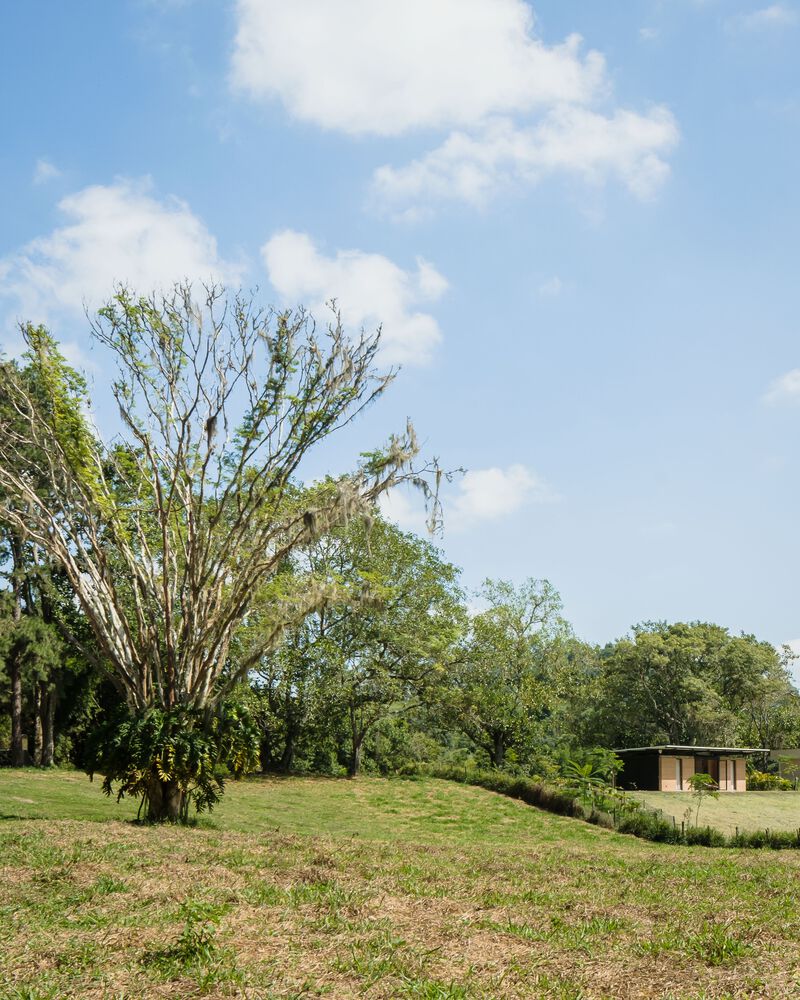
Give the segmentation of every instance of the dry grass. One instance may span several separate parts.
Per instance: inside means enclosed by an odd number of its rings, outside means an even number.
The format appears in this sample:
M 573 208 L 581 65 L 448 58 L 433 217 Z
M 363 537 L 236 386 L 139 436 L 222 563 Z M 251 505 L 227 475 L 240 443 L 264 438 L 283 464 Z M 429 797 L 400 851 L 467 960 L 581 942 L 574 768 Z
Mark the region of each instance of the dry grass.
M 800 996 L 800 926 L 796 894 L 800 865 L 796 853 L 681 849 L 649 844 L 545 813 L 487 792 L 434 782 L 290 782 L 233 786 L 226 808 L 215 821 L 223 828 L 158 829 L 83 820 L 5 820 L 0 828 L 0 998 L 218 997 L 287 998 L 417 997 L 439 1000 L 481 997 L 619 998 L 773 998 Z M 209 921 L 187 922 L 187 912 L 207 913 Z M 360 817 L 361 835 L 344 832 Z M 314 815 L 319 829 L 338 833 L 311 834 Z

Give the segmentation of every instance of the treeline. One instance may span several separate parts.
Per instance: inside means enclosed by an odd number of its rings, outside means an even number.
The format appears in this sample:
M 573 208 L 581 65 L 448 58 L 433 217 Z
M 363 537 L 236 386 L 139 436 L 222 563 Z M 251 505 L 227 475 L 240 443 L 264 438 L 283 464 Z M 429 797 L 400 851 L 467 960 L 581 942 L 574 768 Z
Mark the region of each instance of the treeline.
M 264 770 L 334 774 L 393 773 L 419 763 L 456 764 L 500 768 L 548 780 L 564 774 L 569 761 L 583 761 L 595 748 L 662 743 L 783 747 L 800 741 L 800 698 L 787 669 L 790 654 L 748 635 L 735 636 L 715 624 L 649 622 L 634 627 L 629 635 L 600 647 L 579 640 L 564 617 L 560 596 L 548 581 L 531 579 L 520 585 L 487 580 L 477 596 L 463 592 L 457 570 L 430 541 L 399 530 L 377 514 L 355 519 L 294 553 L 281 570 L 281 591 L 324 585 L 327 593 L 301 624 L 286 630 L 281 642 L 257 661 L 231 696 L 256 729 L 261 766 Z M 12 727 L 27 738 L 31 763 L 86 765 L 87 741 L 124 712 L 124 702 L 110 681 L 89 629 L 63 581 L 32 547 L 4 529 L 4 590 L 0 627 L 0 744 L 11 744 Z M 255 600 L 229 651 L 231 674 L 274 623 L 275 587 Z
M 792 747 L 800 740 L 800 698 L 789 673 L 790 652 L 713 624 L 649 622 L 634 627 L 629 635 L 600 647 L 580 641 L 564 618 L 560 597 L 549 581 L 531 579 L 517 586 L 505 581 L 489 581 L 469 600 L 483 609 L 474 614 L 458 584 L 458 571 L 430 544 L 376 518 L 369 535 L 360 524 L 325 543 L 324 551 L 315 555 L 349 592 L 349 599 L 313 614 L 301 628 L 290 631 L 282 648 L 262 661 L 245 696 L 260 732 L 262 764 L 270 769 L 355 774 L 361 769 L 390 774 L 416 763 L 460 763 L 501 768 L 547 780 L 568 774 L 570 762 L 598 759 L 594 749 L 666 743 Z

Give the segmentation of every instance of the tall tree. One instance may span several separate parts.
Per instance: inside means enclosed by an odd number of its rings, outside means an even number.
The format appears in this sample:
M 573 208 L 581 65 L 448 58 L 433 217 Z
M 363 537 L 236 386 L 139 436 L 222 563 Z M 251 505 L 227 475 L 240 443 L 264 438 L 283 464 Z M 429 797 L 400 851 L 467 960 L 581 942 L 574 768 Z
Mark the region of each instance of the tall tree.
M 571 630 L 561 615 L 562 605 L 558 593 L 548 581 L 530 579 L 517 587 L 506 581 L 486 581 L 479 595 L 489 605 L 487 610 L 474 616 L 461 664 L 455 674 L 456 720 L 466 734 L 487 753 L 493 766 L 502 767 L 509 749 L 519 750 L 530 742 L 537 724 L 551 709 L 563 686 L 568 660 L 566 653 Z
M 352 597 L 328 630 L 329 668 L 326 689 L 331 704 L 342 711 L 350 740 L 348 771 L 352 778 L 360 773 L 364 743 L 386 716 L 406 712 L 434 696 L 433 692 L 445 682 L 454 663 L 465 620 L 457 568 L 446 562 L 431 544 L 378 518 L 372 526 L 356 525 L 343 535 L 339 559 Z
M 634 627 L 631 634 L 606 647 L 600 659 L 594 707 L 596 741 L 615 747 L 669 743 L 685 744 L 755 742 L 765 746 L 796 726 L 798 695 L 776 649 L 750 635 L 733 636 L 722 626 L 700 622 L 686 623 L 646 622 Z
M 215 756 L 219 759 L 223 731 L 231 753 L 231 716 L 215 720 L 215 713 L 264 652 L 280 642 L 284 628 L 301 620 L 322 600 L 319 591 L 283 591 L 278 571 L 293 550 L 372 507 L 382 492 L 408 477 L 431 496 L 425 469 L 410 468 L 418 447 L 412 428 L 364 458 L 358 468 L 297 501 L 291 484 L 307 454 L 379 398 L 395 376 L 375 371 L 378 334 L 348 341 L 337 318 L 320 337 L 305 313 L 266 313 L 249 300 L 212 286 L 198 300 L 189 286 L 177 286 L 170 294 L 138 297 L 121 288 L 92 325 L 95 340 L 117 361 L 113 389 L 122 427 L 115 446 L 106 447 L 74 404 L 81 391 L 61 378 L 53 345 L 23 330 L 43 398 L 9 365 L 0 372 L 0 392 L 9 402 L 13 418 L 0 415 L 0 488 L 9 499 L 4 516 L 14 529 L 61 565 L 135 719 L 117 732 L 104 763 L 107 789 L 119 778 L 121 791 L 144 796 L 151 819 L 183 817 L 190 790 L 203 783 L 195 801 L 212 804 Z M 274 584 L 271 625 L 231 670 L 230 644 L 256 593 Z M 240 746 L 239 764 L 253 755 Z M 143 759 L 138 749 L 146 743 L 151 748 Z
M 287 643 L 263 662 L 258 673 L 271 694 L 272 713 L 280 719 L 284 742 L 282 764 L 293 759 L 294 747 L 303 727 L 320 723 L 320 715 L 348 734 L 348 771 L 352 777 L 360 773 L 364 743 L 386 717 L 408 712 L 443 682 L 450 668 L 465 619 L 456 571 L 429 542 L 402 531 L 375 514 L 365 521 L 353 521 L 307 548 L 305 568 L 315 581 L 330 581 L 329 599 L 289 635 Z
M 0 562 L 11 599 L 11 621 L 7 625 L 6 657 L 10 676 L 11 756 L 14 763 L 20 766 L 26 758 L 23 748 L 23 711 L 26 674 L 33 693 L 34 711 L 34 759 L 37 764 L 52 763 L 53 723 L 58 692 L 55 676 L 62 662 L 61 649 L 55 633 L 60 622 L 52 613 L 52 569 L 42 549 L 26 535 L 18 523 L 27 517 L 29 506 L 0 485 Z M 15 361 L 0 361 L 0 383 L 9 380 L 23 386 L 28 396 L 52 417 L 52 394 L 42 382 L 41 367 L 32 361 L 35 354 L 49 354 L 48 384 L 57 387 L 61 423 L 80 421 L 78 409 L 87 389 L 83 380 L 58 353 L 54 342 L 43 328 L 30 326 L 25 331 L 30 350 L 22 365 Z M 42 475 L 44 457 L 40 449 L 31 445 L 25 457 L 27 477 L 45 501 L 48 496 L 48 486 Z M 9 394 L 0 397 L 0 425 L 22 434 L 24 426 Z

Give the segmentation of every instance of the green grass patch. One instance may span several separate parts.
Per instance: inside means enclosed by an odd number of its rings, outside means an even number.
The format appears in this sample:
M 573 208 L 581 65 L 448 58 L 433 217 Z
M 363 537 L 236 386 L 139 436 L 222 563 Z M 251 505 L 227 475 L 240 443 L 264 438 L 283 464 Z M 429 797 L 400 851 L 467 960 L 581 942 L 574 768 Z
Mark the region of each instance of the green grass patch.
M 76 774 L 0 771 L 0 811 L 6 812 L 9 788 L 34 815 L 0 820 L 0 1000 L 22 997 L 141 998 L 153 996 L 391 998 L 401 997 L 510 998 L 713 1000 L 791 996 L 800 990 L 800 905 L 795 888 L 800 876 L 799 852 L 762 852 L 653 844 L 552 814 L 479 788 L 429 779 L 411 781 L 291 779 L 232 783 L 222 807 L 197 828 L 147 828 L 126 821 L 136 810 L 106 801 L 95 786 Z
M 741 833 L 768 830 L 794 832 L 800 830 L 800 792 L 755 792 L 720 793 L 717 799 L 704 798 L 699 813 L 699 823 L 702 827 L 707 825 L 729 836 L 735 834 L 737 827 Z M 652 809 L 660 810 L 667 819 L 676 821 L 678 828 L 686 819 L 687 810 L 692 813 L 687 826 L 695 823 L 697 800 L 688 792 L 628 792 L 633 799 L 645 803 Z

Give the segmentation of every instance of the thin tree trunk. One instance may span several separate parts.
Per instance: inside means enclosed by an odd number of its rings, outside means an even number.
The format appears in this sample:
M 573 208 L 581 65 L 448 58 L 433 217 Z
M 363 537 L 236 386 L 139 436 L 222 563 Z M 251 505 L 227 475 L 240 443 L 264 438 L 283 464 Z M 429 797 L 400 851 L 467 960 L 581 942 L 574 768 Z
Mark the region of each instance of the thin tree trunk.
M 57 689 L 54 688 L 47 692 L 44 698 L 43 729 L 42 756 L 41 767 L 52 767 L 54 760 L 54 721 L 57 698 Z
M 361 767 L 362 747 L 366 731 L 360 723 L 356 713 L 355 707 L 351 705 L 349 711 L 351 730 L 351 753 L 348 770 L 349 777 L 354 778 L 358 776 Z
M 41 681 L 34 681 L 34 742 L 33 759 L 34 765 L 38 767 L 42 765 L 43 747 L 43 694 Z
M 292 730 L 288 730 L 286 736 L 279 767 L 282 773 L 287 773 L 291 772 L 294 762 L 296 745 L 295 740 L 297 735 Z
M 363 736 L 354 736 L 352 742 L 352 749 L 348 772 L 349 777 L 354 778 L 359 775 L 361 766 L 363 740 Z
M 17 767 L 25 766 L 26 761 L 23 745 L 22 694 L 22 676 L 20 664 L 17 656 L 13 656 L 9 665 L 11 689 L 11 765 Z M 22 618 L 20 574 L 22 570 L 18 541 L 15 537 L 12 544 L 13 556 L 13 625 L 18 626 Z
M 272 752 L 270 736 L 261 736 L 259 755 L 262 772 L 270 771 L 273 766 L 274 760 Z
M 25 751 L 23 745 L 22 716 L 22 683 L 20 667 L 17 661 L 13 659 L 10 665 L 11 695 L 11 721 L 12 725 L 11 742 L 11 764 L 15 767 L 25 766 Z

